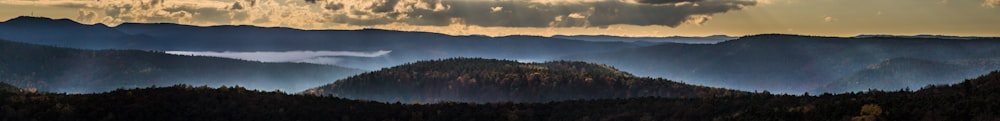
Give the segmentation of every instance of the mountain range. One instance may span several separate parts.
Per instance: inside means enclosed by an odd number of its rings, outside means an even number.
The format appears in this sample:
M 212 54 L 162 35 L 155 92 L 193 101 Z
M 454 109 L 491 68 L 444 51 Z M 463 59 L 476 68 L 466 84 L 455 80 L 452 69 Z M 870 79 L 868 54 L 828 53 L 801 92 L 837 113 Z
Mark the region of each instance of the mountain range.
M 174 55 L 160 52 L 133 50 L 89 50 L 53 47 L 0 40 L 0 66 L 0 81 L 22 87 L 51 92 L 89 93 L 102 92 L 120 88 L 145 87 L 155 85 L 191 84 L 202 85 L 239 85 L 256 89 L 299 91 L 349 76 L 363 72 L 363 70 L 326 65 L 299 63 L 266 63 L 223 58 L 195 56 Z
M 408 104 L 379 102 L 307 95 L 290 95 L 286 93 L 252 90 L 242 87 L 217 87 L 179 85 L 164 87 L 155 87 L 124 89 L 92 94 L 67 94 L 10 90 L 0 90 L 0 115 L 3 120 L 103 120 L 107 121 L 126 120 L 303 120 L 330 121 L 377 120 L 592 120 L 752 120 L 906 120 L 951 120 L 988 121 L 1000 118 L 995 109 L 1000 108 L 1000 82 L 1000 72 L 995 72 L 956 84 L 927 86 L 915 91 L 885 91 L 873 90 L 852 93 L 809 95 L 777 95 L 764 92 L 719 97 L 675 98 L 642 97 L 636 98 L 557 101 L 540 103 L 511 102 L 493 103 L 476 103 L 454 102 Z M 0 82 L 0 88 L 6 88 Z
M 642 77 L 664 78 L 690 84 L 714 86 L 747 91 L 764 90 L 782 93 L 863 91 L 868 88 L 883 89 L 896 89 L 931 84 L 953 83 L 957 80 L 971 78 L 990 70 L 1000 69 L 993 65 L 1000 57 L 1000 38 L 990 37 L 966 37 L 935 35 L 902 36 L 888 35 L 861 35 L 854 37 L 830 37 L 776 34 L 753 35 L 736 38 L 725 36 L 691 37 L 619 37 L 594 35 L 540 37 L 536 36 L 509 36 L 499 37 L 477 36 L 455 36 L 433 33 L 370 29 L 356 30 L 305 30 L 277 27 L 233 26 L 194 26 L 164 23 L 126 23 L 112 27 L 103 24 L 85 25 L 66 19 L 54 19 L 35 17 L 19 17 L 0 23 L 0 39 L 27 43 L 60 47 L 86 49 L 106 49 L 180 52 L 252 53 L 332 51 L 339 52 L 386 52 L 385 54 L 370 56 L 317 56 L 304 59 L 319 60 L 323 64 L 366 70 L 377 70 L 417 61 L 459 57 L 475 57 L 514 60 L 525 62 L 542 62 L 556 60 L 567 60 L 606 64 Z M 944 64 L 949 71 L 933 70 L 937 67 L 921 67 L 923 63 L 895 62 L 901 59 L 921 60 Z M 897 71 L 893 68 L 869 68 L 887 64 L 892 67 L 909 68 L 914 71 Z M 880 86 L 865 86 L 843 87 L 864 82 L 878 82 Z M 912 83 L 904 86 L 898 83 Z
M 715 35 L 703 37 L 690 37 L 680 36 L 658 37 L 625 37 L 602 35 L 556 35 L 551 38 L 571 39 L 576 40 L 590 41 L 601 42 L 617 42 L 615 41 L 631 42 L 637 44 L 637 45 L 648 46 L 666 43 L 698 44 L 713 44 L 729 40 L 735 39 L 738 37 L 732 37 L 724 35 Z
M 451 36 L 442 34 L 421 32 L 410 32 L 374 29 L 352 30 L 303 30 L 288 28 L 273 28 L 249 26 L 211 26 L 205 27 L 163 23 L 124 23 L 111 28 L 102 24 L 85 25 L 66 19 L 55 19 L 32 17 L 19 17 L 0 23 L 0 39 L 36 44 L 85 49 L 128 49 L 162 51 L 205 51 L 222 52 L 227 51 L 238 52 L 277 51 L 373 51 L 387 50 L 392 52 L 384 56 L 366 58 L 348 57 L 339 57 L 334 65 L 369 70 L 375 70 L 414 61 L 456 57 L 478 57 L 523 60 L 546 60 L 565 55 L 599 52 L 638 47 L 639 45 L 627 42 L 594 42 L 534 36 L 514 36 L 498 37 L 476 36 Z
M 766 90 L 785 93 L 800 93 L 820 89 L 832 92 L 863 91 L 863 89 L 831 90 L 825 89 L 848 89 L 845 87 L 823 87 L 841 80 L 888 81 L 911 81 L 909 79 L 926 79 L 922 81 L 914 81 L 907 86 L 950 83 L 956 83 L 955 80 L 967 79 L 1000 68 L 991 64 L 1000 58 L 1000 38 L 979 38 L 964 40 L 929 38 L 875 37 L 860 38 L 826 37 L 774 34 L 763 34 L 743 37 L 715 44 L 680 44 L 672 43 L 608 52 L 567 56 L 560 59 L 582 61 L 605 64 L 631 72 L 639 76 L 661 77 L 701 85 L 709 85 L 742 90 Z M 932 73 L 915 74 L 906 77 L 893 75 L 907 72 L 885 71 L 878 73 L 870 72 L 868 67 L 883 63 L 889 63 L 896 67 L 906 67 Z M 961 65 L 968 65 L 945 70 L 938 70 L 923 63 L 910 63 L 884 62 L 900 60 L 895 58 L 905 58 L 941 62 L 970 62 Z M 899 86 L 873 86 L 869 88 L 892 90 L 902 88 Z

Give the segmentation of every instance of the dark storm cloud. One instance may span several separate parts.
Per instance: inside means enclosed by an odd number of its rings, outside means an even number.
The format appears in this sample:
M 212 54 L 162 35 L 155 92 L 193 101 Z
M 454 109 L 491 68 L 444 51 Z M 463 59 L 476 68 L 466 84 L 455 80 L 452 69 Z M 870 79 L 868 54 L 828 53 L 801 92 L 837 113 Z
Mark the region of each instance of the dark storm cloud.
M 244 0 L 251 5 L 249 6 L 252 7 L 256 6 L 257 2 L 257 0 Z
M 303 0 L 308 3 L 313 3 L 313 4 L 317 3 L 318 0 Z
M 59 4 L 54 4 L 53 6 L 57 7 L 72 8 L 86 8 L 88 7 L 87 4 L 81 3 L 61 3 Z
M 235 2 L 234 4 L 229 7 L 229 9 L 234 10 L 242 10 L 244 7 L 239 3 L 241 2 Z
M 652 4 L 663 4 L 672 3 L 689 2 L 694 2 L 703 1 L 701 0 L 634 0 L 639 3 Z
M 203 7 L 184 5 L 162 6 L 158 6 L 151 4 L 142 4 L 138 5 L 128 4 L 122 4 L 120 5 L 111 5 L 103 7 L 105 15 L 106 15 L 115 19 L 120 19 L 124 21 L 137 22 L 176 22 L 182 19 L 188 19 L 192 21 L 220 23 L 230 23 L 231 20 L 235 20 L 231 17 L 241 17 L 246 12 L 236 12 L 235 16 L 230 15 L 231 11 L 225 8 Z M 245 9 L 245 6 L 238 2 L 226 8 L 234 10 Z
M 388 0 L 383 3 L 366 4 L 356 5 L 364 8 L 327 14 L 328 22 L 345 23 L 355 25 L 376 25 L 394 23 L 402 23 L 413 25 L 445 26 L 454 24 L 490 27 L 605 27 L 618 24 L 647 26 L 648 25 L 658 25 L 674 27 L 689 21 L 703 22 L 708 18 L 692 18 L 696 16 L 705 16 L 735 10 L 739 10 L 744 7 L 756 5 L 756 1 L 738 0 L 640 0 L 635 2 L 611 1 L 587 2 L 569 2 L 549 3 L 522 1 L 437 1 L 427 0 L 416 2 L 408 1 Z M 691 2 L 684 4 L 662 4 L 665 3 L 679 3 L 681 2 Z M 345 8 L 343 6 L 333 8 Z M 365 16 L 363 19 L 357 16 Z M 503 8 L 494 10 L 493 8 Z
M 205 7 L 183 6 L 176 7 L 168 8 L 162 10 L 174 13 L 181 12 L 194 14 L 191 18 L 194 21 L 200 21 L 218 23 L 228 23 L 232 20 L 229 15 L 230 11 L 222 9 L 216 8 Z
M 141 5 L 139 6 L 143 8 L 146 9 L 147 9 L 155 7 L 164 3 L 164 0 L 151 0 L 148 2 L 141 1 L 139 2 L 143 2 L 145 3 L 140 3 Z
M 329 3 L 324 5 L 324 9 L 328 10 L 332 10 L 334 11 L 342 9 L 344 6 L 343 4 L 337 3 Z

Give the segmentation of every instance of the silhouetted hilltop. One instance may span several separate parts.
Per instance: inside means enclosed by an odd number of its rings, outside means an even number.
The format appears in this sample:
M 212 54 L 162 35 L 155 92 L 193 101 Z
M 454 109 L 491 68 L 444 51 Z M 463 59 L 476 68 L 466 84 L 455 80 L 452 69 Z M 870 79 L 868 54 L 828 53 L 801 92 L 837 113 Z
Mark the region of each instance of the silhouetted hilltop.
M 942 94 L 940 89 L 955 90 L 949 93 L 955 94 L 968 93 L 975 93 L 969 95 L 978 95 L 994 97 L 1000 97 L 1000 93 L 995 93 L 1000 91 L 1000 71 L 994 71 L 990 73 L 976 78 L 966 80 L 961 83 L 941 86 L 933 86 L 923 89 L 917 92 L 922 92 L 935 93 Z M 996 106 L 997 104 L 991 105 Z
M 625 37 L 602 35 L 556 35 L 551 38 L 557 38 L 579 40 L 587 41 L 604 42 L 630 42 L 639 45 L 645 46 L 649 46 L 666 43 L 673 43 L 696 44 L 713 44 L 729 40 L 736 39 L 735 37 L 731 37 L 723 35 L 717 35 L 702 37 L 690 37 L 680 36 L 658 37 Z
M 137 43 L 147 42 L 152 39 L 147 36 L 135 35 L 130 35 L 114 29 L 103 24 L 86 25 L 67 19 L 54 19 L 38 17 L 31 17 L 21 16 L 4 22 L 0 22 L 0 39 L 11 41 L 15 41 L 43 45 L 77 48 L 96 49 L 111 49 L 117 47 L 125 47 L 136 46 Z M 116 48 L 119 49 L 127 49 L 125 48 Z
M 860 35 L 853 37 L 856 38 L 924 38 L 945 39 L 964 40 L 979 39 L 983 39 L 996 38 L 994 37 L 984 37 L 964 36 L 958 36 L 938 35 L 931 35 L 925 34 L 909 36 L 901 35 L 886 35 L 875 34 L 871 35 Z
M 7 84 L 7 83 L 0 82 L 0 92 L 19 92 L 21 89 L 15 86 Z
M 439 60 L 422 61 L 362 74 L 337 81 L 329 85 L 319 87 L 305 91 L 304 93 L 318 95 L 329 95 L 353 99 L 373 100 L 387 102 L 433 102 L 446 101 L 479 102 L 525 101 L 532 102 L 553 101 L 575 99 L 606 99 L 653 96 L 658 97 L 708 97 L 747 94 L 744 92 L 684 84 L 668 80 L 636 77 L 608 66 L 579 62 L 560 61 L 541 63 L 519 63 L 514 61 L 473 58 L 455 58 Z

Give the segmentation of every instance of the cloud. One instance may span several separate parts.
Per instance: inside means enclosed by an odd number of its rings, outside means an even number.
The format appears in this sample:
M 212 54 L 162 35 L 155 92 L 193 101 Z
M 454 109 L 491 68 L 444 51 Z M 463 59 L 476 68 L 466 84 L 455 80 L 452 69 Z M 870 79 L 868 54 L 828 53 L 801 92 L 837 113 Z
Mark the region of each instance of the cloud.
M 80 10 L 76 21 L 91 23 L 111 23 L 134 22 L 163 22 L 193 24 L 227 24 L 231 22 L 233 14 L 237 13 L 226 9 L 237 10 L 243 9 L 247 7 L 243 2 L 227 3 L 209 0 L 204 1 L 184 0 L 173 1 L 157 0 L 128 1 L 120 0 L 86 1 L 55 0 L 49 1 L 30 1 L 22 3 L 12 3 L 15 4 L 23 4 L 72 8 Z M 250 2 L 256 0 L 246 0 Z
M 831 16 L 825 16 L 823 20 L 825 21 L 823 22 L 834 22 L 838 20 L 838 19 Z
M 230 8 L 229 6 L 229 9 L 234 10 L 239 10 L 243 9 L 243 7 L 239 2 L 235 2 Z
M 694 2 L 703 1 L 701 0 L 636 0 L 634 1 L 638 3 L 655 4 L 669 4 L 673 3 L 690 2 Z
M 381 50 L 377 51 L 368 52 L 350 51 L 291 51 L 277 52 L 271 51 L 249 52 L 221 52 L 199 51 L 167 51 L 164 53 L 179 55 L 206 56 L 249 60 L 267 62 L 300 62 L 320 64 L 334 64 L 338 61 L 340 57 L 379 57 L 387 55 L 393 51 L 390 50 Z
M 685 24 L 704 24 L 714 15 L 757 5 L 758 0 L 108 0 L 92 1 L 70 0 L 45 0 L 35 1 L 13 0 L 1 0 L 0 4 L 6 4 L 71 8 L 78 11 L 79 15 L 73 17 L 84 23 L 102 23 L 113 25 L 126 22 L 147 23 L 174 23 L 196 25 L 217 25 L 250 24 L 261 26 L 281 26 L 308 29 L 348 29 L 375 26 L 403 28 L 412 28 L 451 27 L 455 29 L 472 28 L 590 28 L 605 28 L 615 25 L 656 26 L 676 27 Z
M 984 2 L 982 4 L 983 7 L 994 8 L 997 6 L 1000 6 L 1000 0 L 984 0 Z
M 327 0 L 325 4 L 343 4 L 345 8 L 352 8 L 336 11 L 329 11 L 323 15 L 326 19 L 321 22 L 340 23 L 365 26 L 401 23 L 409 25 L 432 26 L 465 25 L 487 27 L 536 27 L 540 28 L 551 27 L 606 27 L 612 25 L 634 25 L 645 26 L 654 25 L 674 27 L 689 21 L 702 21 L 697 23 L 703 23 L 710 15 L 741 9 L 747 6 L 756 5 L 756 1 L 748 0 L 651 0 L 617 1 L 549 2 L 515 1 L 474 1 L 458 0 L 448 1 L 426 0 L 397 0 L 365 1 L 361 2 L 349 1 Z M 496 12 L 501 10 L 510 12 Z
M 497 7 L 492 7 L 491 10 L 491 12 L 498 12 L 502 10 L 504 8 L 501 6 L 495 6 Z
M 700 25 L 702 25 L 712 18 L 711 16 L 703 15 L 699 16 L 689 16 L 689 17 L 687 22 L 691 24 Z
M 194 25 L 217 25 L 250 24 L 261 26 L 282 26 L 309 29 L 321 28 L 325 29 L 340 28 L 329 24 L 317 22 L 323 14 L 300 0 L 104 0 L 96 1 L 90 0 L 86 1 L 78 0 L 47 0 L 35 1 L 13 0 L 0 0 L 0 4 L 23 6 L 34 6 L 68 8 L 78 11 L 78 15 L 71 18 L 83 23 L 104 23 L 110 25 L 115 25 L 126 22 L 145 23 L 174 23 Z
M 83 21 L 87 22 L 98 21 L 99 17 L 98 17 L 96 12 L 91 11 L 87 11 L 79 10 L 78 12 L 78 16 L 76 20 L 79 21 Z
M 568 15 L 566 16 L 570 18 L 581 19 L 585 18 L 587 17 L 579 13 L 571 13 Z
M 772 4 L 773 3 L 772 0 L 755 0 L 760 4 Z
M 335 3 L 329 3 L 324 5 L 324 9 L 329 10 L 335 11 L 338 10 L 342 9 L 344 6 L 343 4 Z

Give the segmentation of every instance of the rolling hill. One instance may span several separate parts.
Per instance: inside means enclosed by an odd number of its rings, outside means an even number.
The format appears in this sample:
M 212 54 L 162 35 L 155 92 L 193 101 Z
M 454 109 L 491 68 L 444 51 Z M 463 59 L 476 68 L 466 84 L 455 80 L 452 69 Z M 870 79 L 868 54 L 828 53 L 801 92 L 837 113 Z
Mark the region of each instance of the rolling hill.
M 949 84 L 958 83 L 962 80 L 981 75 L 990 70 L 1000 68 L 1000 62 L 996 59 L 952 60 L 954 61 L 932 61 L 920 59 L 908 58 L 893 58 L 879 63 L 870 65 L 863 70 L 858 71 L 821 87 L 812 92 L 828 92 L 839 93 L 853 91 L 864 91 L 870 89 L 898 89 L 909 88 L 914 89 L 931 84 L 937 85 L 940 84 Z
M 763 93 L 756 93 L 745 95 L 702 98 L 657 98 L 649 97 L 618 99 L 575 100 L 540 103 L 525 103 L 511 102 L 482 104 L 457 102 L 410 104 L 376 102 L 306 95 L 290 95 L 286 93 L 251 90 L 241 87 L 215 87 L 180 85 L 166 87 L 153 87 L 129 89 L 93 94 L 15 93 L 0 91 L 0 113 L 2 120 L 103 120 L 107 121 L 158 120 L 259 120 L 343 121 L 364 120 L 668 120 L 691 121 L 714 120 L 903 120 L 953 120 L 988 121 L 1000 118 L 995 109 L 1000 109 L 1000 84 L 1000 71 L 992 73 L 956 84 L 928 86 L 916 91 L 870 91 L 857 93 L 827 94 L 812 96 L 778 95 Z
M 157 85 L 192 84 L 205 85 L 240 85 L 257 89 L 279 89 L 289 91 L 298 91 L 334 80 L 363 72 L 362 70 L 334 66 L 298 63 L 266 63 L 222 58 L 174 55 L 158 52 L 131 50 L 90 50 L 63 48 L 28 44 L 24 43 L 0 40 L 0 81 L 24 88 L 35 88 L 42 91 L 59 92 L 77 92 L 86 93 L 108 91 L 119 88 L 142 87 Z
M 449 101 L 472 102 L 502 102 L 506 101 L 527 102 L 537 102 L 579 99 L 598 99 L 644 97 L 660 97 L 683 98 L 708 97 L 747 94 L 745 92 L 691 85 L 675 82 L 670 80 L 636 77 L 628 73 L 620 71 L 609 66 L 579 62 L 559 61 L 540 63 L 520 63 L 515 61 L 472 58 L 454 58 L 448 59 L 417 62 L 362 74 L 337 81 L 331 84 L 307 90 L 303 93 L 315 95 L 330 95 L 344 98 L 370 100 L 386 102 L 434 102 Z
M 670 43 L 652 46 L 609 52 L 568 56 L 562 59 L 607 64 L 640 76 L 660 77 L 684 81 L 692 84 L 709 85 L 741 90 L 767 90 L 786 93 L 800 93 L 813 90 L 864 70 L 869 66 L 894 58 L 910 58 L 931 61 L 946 61 L 979 60 L 1000 57 L 1000 38 L 971 38 L 966 40 L 931 38 L 882 37 L 849 38 L 770 34 L 763 34 L 744 37 L 715 44 L 678 44 Z M 948 77 L 949 80 L 930 80 L 910 85 L 921 85 L 954 82 L 954 78 Z M 996 70 L 995 66 L 986 66 L 991 68 L 974 69 L 979 71 L 961 74 L 970 78 L 982 73 L 982 70 Z M 910 78 L 941 79 L 932 74 L 920 74 Z M 892 87 L 873 87 L 877 89 L 895 90 Z M 884 78 L 890 80 L 901 80 L 898 78 Z M 904 66 L 922 66 L 920 65 L 900 65 Z

